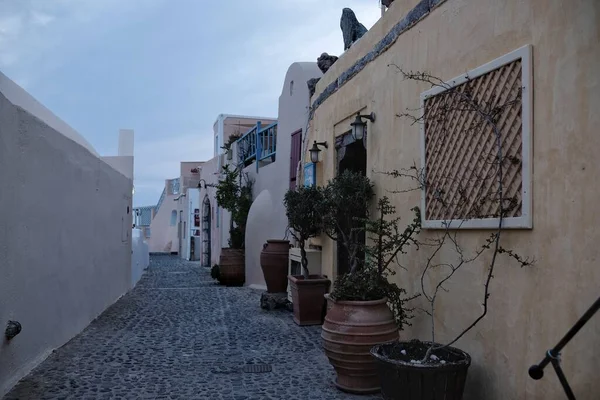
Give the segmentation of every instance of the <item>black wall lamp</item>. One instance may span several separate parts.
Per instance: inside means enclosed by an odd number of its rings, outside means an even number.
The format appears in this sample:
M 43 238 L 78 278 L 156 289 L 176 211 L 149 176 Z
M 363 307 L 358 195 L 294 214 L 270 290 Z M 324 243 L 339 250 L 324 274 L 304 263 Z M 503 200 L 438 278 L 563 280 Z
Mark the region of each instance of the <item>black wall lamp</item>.
M 372 111 L 370 114 L 365 115 L 357 114 L 355 121 L 350 124 L 352 128 L 352 135 L 355 140 L 358 141 L 362 140 L 364 137 L 366 126 L 367 124 L 361 119 L 369 119 L 372 123 L 375 122 L 375 115 Z
M 314 141 L 312 148 L 309 150 L 311 159 L 311 162 L 315 164 L 319 162 L 319 154 L 321 151 L 318 146 L 322 146 L 327 149 L 328 147 L 327 142 L 320 142 Z

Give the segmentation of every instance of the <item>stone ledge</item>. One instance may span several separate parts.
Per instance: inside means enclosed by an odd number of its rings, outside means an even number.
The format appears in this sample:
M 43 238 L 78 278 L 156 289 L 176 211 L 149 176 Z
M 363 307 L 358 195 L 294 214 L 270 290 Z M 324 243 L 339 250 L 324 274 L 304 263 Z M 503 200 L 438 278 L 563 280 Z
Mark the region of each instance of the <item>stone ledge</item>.
M 342 86 L 350 80 L 371 62 L 390 48 L 402 33 L 411 28 L 422 19 L 430 13 L 429 12 L 447 0 L 421 0 L 414 8 L 407 13 L 405 17 L 400 20 L 374 47 L 371 51 L 362 57 L 349 68 L 345 71 L 341 73 L 339 77 L 328 85 L 319 95 L 311 105 L 311 110 L 309 119 L 313 118 L 315 112 L 322 103 L 326 100 Z

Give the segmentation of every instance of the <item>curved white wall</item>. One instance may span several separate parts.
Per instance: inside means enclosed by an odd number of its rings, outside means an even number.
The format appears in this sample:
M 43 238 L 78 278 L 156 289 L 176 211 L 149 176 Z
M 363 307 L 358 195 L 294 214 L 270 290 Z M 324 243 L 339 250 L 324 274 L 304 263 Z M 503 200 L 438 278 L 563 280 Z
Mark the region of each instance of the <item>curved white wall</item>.
M 257 288 L 266 289 L 265 282 L 260 263 L 260 255 L 262 251 L 264 243 L 269 239 L 280 238 L 281 233 L 275 230 L 277 224 L 272 224 L 274 206 L 271 194 L 268 190 L 262 190 L 255 199 L 252 204 L 248 217 L 246 230 L 247 234 L 246 239 L 246 248 L 245 252 L 246 258 L 246 285 L 252 285 Z
M 283 199 L 289 187 L 290 178 L 289 174 L 290 168 L 291 134 L 301 129 L 304 133 L 307 124 L 309 112 L 309 94 L 306 82 L 310 79 L 323 75 L 315 63 L 306 62 L 292 63 L 287 72 L 279 100 L 277 146 L 277 157 L 275 162 L 259 168 L 258 174 L 254 163 L 245 169 L 254 183 L 254 194 L 255 198 L 249 216 L 246 231 L 246 285 L 264 286 L 265 282 L 260 265 L 260 255 L 263 245 L 267 239 L 282 239 L 286 236 L 287 220 Z

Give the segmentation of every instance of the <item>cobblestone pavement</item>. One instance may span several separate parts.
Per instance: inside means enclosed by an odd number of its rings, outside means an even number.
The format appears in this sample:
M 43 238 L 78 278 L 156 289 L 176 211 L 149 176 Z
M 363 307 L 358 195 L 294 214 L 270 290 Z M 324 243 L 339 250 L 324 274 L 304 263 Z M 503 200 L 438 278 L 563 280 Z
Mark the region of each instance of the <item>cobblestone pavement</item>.
M 8 394 L 4 399 L 176 399 L 245 400 L 378 399 L 378 396 L 353 396 L 338 391 L 333 384 L 334 373 L 321 348 L 320 327 L 299 327 L 293 323 L 291 312 L 283 311 L 264 311 L 259 306 L 260 292 L 245 288 L 228 288 L 213 284 L 208 270 L 195 263 L 182 261 L 174 256 L 151 256 L 151 266 L 136 287 L 108 309 L 78 336 L 52 354 Z M 242 372 L 244 365 L 270 363 L 273 371 L 262 373 Z

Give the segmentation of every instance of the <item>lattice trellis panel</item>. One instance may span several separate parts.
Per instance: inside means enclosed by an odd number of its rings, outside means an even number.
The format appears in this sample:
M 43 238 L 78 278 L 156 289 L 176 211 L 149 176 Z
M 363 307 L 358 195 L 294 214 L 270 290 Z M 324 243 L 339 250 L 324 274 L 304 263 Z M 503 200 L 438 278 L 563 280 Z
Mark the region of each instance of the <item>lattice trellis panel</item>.
M 523 74 L 529 70 L 524 67 L 522 57 L 517 57 L 511 61 L 471 78 L 467 73 L 458 84 L 423 97 L 423 150 L 426 188 L 424 192 L 424 215 L 425 227 L 443 227 L 450 223 L 455 227 L 484 228 L 497 226 L 502 203 L 503 216 L 506 221 L 522 219 L 513 227 L 527 227 L 531 222 L 523 221 L 523 217 L 530 218 L 529 176 L 523 177 L 529 170 L 529 132 L 524 136 L 524 124 L 529 127 L 530 118 L 524 118 L 524 108 L 529 114 L 529 107 L 522 106 L 530 101 L 529 75 L 524 83 Z M 488 226 L 480 221 L 489 221 Z

